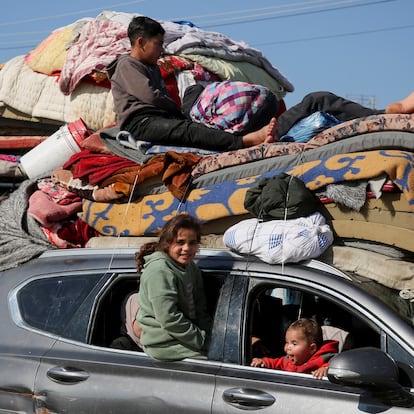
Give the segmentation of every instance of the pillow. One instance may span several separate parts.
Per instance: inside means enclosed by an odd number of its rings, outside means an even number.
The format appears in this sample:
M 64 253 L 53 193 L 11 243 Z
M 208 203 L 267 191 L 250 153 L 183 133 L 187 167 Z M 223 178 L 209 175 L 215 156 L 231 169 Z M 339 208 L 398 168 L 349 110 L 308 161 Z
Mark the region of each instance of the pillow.
M 267 124 L 276 113 L 278 108 L 278 102 L 276 96 L 267 88 L 263 86 L 237 81 L 224 81 L 222 82 L 212 82 L 205 87 L 192 107 L 189 114 L 190 118 L 196 122 L 202 123 L 210 127 L 220 129 L 232 133 L 246 133 L 259 128 Z

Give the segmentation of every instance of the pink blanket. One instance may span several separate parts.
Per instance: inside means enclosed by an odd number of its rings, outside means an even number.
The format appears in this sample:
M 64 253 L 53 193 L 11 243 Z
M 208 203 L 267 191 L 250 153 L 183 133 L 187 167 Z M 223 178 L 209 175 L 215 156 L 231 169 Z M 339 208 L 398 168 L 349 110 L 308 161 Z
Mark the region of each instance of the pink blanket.
M 104 71 L 107 65 L 120 55 L 126 53 L 130 50 L 130 43 L 127 34 L 127 26 L 121 23 L 115 21 L 103 19 L 96 19 L 86 23 L 83 27 L 78 40 L 68 51 L 67 57 L 62 69 L 59 81 L 59 87 L 63 94 L 70 95 L 82 79 L 94 71 Z

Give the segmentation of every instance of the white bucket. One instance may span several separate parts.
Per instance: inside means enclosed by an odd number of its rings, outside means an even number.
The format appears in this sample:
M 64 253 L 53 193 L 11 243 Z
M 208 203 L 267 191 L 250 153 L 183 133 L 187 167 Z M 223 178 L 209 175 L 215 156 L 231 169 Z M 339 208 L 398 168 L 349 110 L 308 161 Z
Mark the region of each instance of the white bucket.
M 81 151 L 79 144 L 80 140 L 88 136 L 84 133 L 88 130 L 84 126 L 83 121 L 80 120 L 73 123 L 60 127 L 59 130 L 25 154 L 20 159 L 21 165 L 29 178 L 38 178 L 62 166 L 74 154 Z

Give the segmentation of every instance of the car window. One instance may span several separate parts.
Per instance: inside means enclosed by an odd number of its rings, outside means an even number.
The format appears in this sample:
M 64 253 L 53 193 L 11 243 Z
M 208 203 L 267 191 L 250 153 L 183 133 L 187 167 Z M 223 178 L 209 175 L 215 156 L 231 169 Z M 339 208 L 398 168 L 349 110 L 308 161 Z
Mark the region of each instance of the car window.
M 90 311 L 93 301 L 85 308 L 85 303 L 87 296 L 100 284 L 98 283 L 102 278 L 102 274 L 86 275 L 67 275 L 60 277 L 53 277 L 37 279 L 26 284 L 18 291 L 17 298 L 20 315 L 23 321 L 32 327 L 51 333 L 61 335 L 68 338 L 81 340 L 85 338 L 86 329 L 90 316 Z
M 286 286 L 273 284 L 262 284 L 253 289 L 249 297 L 249 301 L 246 332 L 249 332 L 246 339 L 246 364 L 249 364 L 249 358 L 266 356 L 277 357 L 284 355 L 285 332 L 290 323 L 303 317 L 316 319 L 323 329 L 325 339 L 334 339 L 339 341 L 341 351 L 348 349 L 366 346 L 372 346 L 380 348 L 380 333 L 373 326 L 338 303 L 323 295 Z
M 119 274 L 105 288 L 100 294 L 97 307 L 93 317 L 89 342 L 94 345 L 112 348 L 114 341 L 118 338 L 128 336 L 126 327 L 125 310 L 126 300 L 130 294 L 139 290 L 139 274 Z M 216 310 L 217 302 L 226 275 L 218 272 L 202 271 L 208 311 L 213 319 Z
M 384 303 L 389 309 L 395 313 L 410 326 L 414 329 L 414 301 L 410 300 L 410 289 L 404 290 L 398 290 L 387 287 L 374 280 L 366 278 L 362 276 L 353 274 L 352 278 L 356 280 L 361 288 Z
M 93 317 L 89 342 L 94 345 L 105 347 L 110 347 L 111 344 L 117 337 L 126 335 L 125 320 L 125 311 L 124 307 L 126 298 L 133 292 L 138 292 L 139 278 L 137 273 L 131 274 L 120 274 L 110 282 L 100 294 L 97 307 Z

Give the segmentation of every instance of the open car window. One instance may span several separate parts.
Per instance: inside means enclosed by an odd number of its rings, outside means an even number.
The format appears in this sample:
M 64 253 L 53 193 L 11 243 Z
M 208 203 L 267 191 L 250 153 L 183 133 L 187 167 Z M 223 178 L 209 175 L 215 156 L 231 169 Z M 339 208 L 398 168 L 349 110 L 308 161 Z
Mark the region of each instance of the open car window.
M 124 308 L 126 301 L 130 294 L 139 290 L 139 275 L 135 274 L 119 274 L 101 293 L 94 313 L 88 342 L 94 345 L 111 348 L 114 340 L 127 335 L 125 324 L 125 312 Z M 224 282 L 225 275 L 215 272 L 203 271 L 204 288 L 207 300 L 208 311 L 213 319 L 215 314 L 217 303 L 220 293 L 221 288 Z
M 321 326 L 324 334 L 324 339 L 334 339 L 339 341 L 340 351 L 366 346 L 381 347 L 380 332 L 364 319 L 336 301 L 317 292 L 312 292 L 293 287 L 266 283 L 257 285 L 250 293 L 246 320 L 246 336 L 245 341 L 246 353 L 245 364 L 249 365 L 252 358 L 265 356 L 278 357 L 284 355 L 285 332 L 291 323 L 300 318 L 315 318 Z

